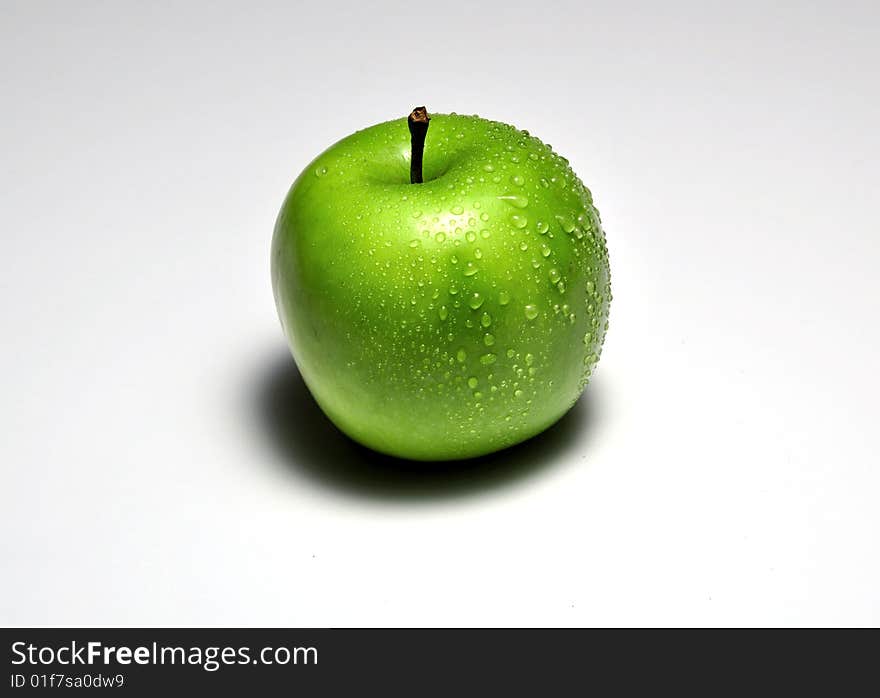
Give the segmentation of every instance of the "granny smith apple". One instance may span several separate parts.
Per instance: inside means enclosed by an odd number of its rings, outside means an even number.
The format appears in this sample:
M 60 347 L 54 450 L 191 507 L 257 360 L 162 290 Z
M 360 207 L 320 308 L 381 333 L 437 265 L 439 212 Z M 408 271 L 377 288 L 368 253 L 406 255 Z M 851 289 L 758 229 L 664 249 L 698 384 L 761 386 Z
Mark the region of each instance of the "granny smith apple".
M 606 331 L 611 292 L 606 238 L 590 193 L 563 158 L 526 131 L 475 116 L 419 113 L 422 118 L 396 119 L 358 131 L 322 152 L 297 178 L 281 208 L 271 245 L 272 283 L 280 320 L 303 379 L 323 411 L 346 435 L 374 450 L 404 458 L 429 461 L 474 457 L 508 447 L 538 434 L 561 418 L 580 397 L 598 360 Z

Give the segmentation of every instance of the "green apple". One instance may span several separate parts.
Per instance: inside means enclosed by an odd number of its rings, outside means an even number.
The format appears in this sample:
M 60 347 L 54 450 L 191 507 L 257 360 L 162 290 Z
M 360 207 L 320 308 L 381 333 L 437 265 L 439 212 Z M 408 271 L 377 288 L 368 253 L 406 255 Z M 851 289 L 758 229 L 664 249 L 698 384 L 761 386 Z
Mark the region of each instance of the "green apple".
M 480 456 L 515 444 L 541 432 L 561 418 L 580 397 L 597 362 L 604 339 L 611 296 L 605 235 L 590 193 L 564 159 L 526 131 L 475 116 L 432 115 L 423 154 L 424 183 L 411 183 L 412 144 L 406 118 L 382 123 L 354 133 L 320 154 L 295 181 L 279 213 L 272 243 L 272 283 L 281 323 L 304 381 L 329 419 L 351 438 L 376 451 L 414 460 L 445 460 Z

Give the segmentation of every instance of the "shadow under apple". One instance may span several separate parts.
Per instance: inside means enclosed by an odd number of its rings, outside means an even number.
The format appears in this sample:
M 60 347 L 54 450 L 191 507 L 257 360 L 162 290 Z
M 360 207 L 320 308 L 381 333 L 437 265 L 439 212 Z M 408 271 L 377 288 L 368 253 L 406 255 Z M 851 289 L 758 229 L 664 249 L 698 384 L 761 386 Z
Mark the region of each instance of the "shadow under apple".
M 474 494 L 491 491 L 524 479 L 559 463 L 566 453 L 589 439 L 597 400 L 596 384 L 592 384 L 572 409 L 555 425 L 532 439 L 507 449 L 475 459 L 441 462 L 416 462 L 396 458 L 374 452 L 354 442 L 337 429 L 322 412 L 306 387 L 290 354 L 285 349 L 267 363 L 257 381 L 254 406 L 260 426 L 278 454 L 281 463 L 293 474 L 306 477 L 313 483 L 348 494 L 373 498 L 425 500 Z

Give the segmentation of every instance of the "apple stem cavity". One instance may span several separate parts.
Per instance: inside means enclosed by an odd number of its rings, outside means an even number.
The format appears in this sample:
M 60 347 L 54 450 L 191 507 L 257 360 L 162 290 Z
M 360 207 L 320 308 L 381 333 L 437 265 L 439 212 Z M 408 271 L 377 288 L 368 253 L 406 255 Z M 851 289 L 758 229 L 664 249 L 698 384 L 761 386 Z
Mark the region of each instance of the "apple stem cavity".
M 426 135 L 429 125 L 430 118 L 424 105 L 413 109 L 408 118 L 408 125 L 411 136 L 411 151 L 410 184 L 419 184 L 423 183 L 423 155 Z

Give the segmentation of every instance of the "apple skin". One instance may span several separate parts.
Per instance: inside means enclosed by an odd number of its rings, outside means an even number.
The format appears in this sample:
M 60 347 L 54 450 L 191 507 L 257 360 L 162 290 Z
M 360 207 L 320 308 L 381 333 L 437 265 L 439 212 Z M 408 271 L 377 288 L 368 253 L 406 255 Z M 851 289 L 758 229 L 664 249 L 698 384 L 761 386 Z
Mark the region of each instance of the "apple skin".
M 271 250 L 272 284 L 281 323 L 304 381 L 327 417 L 348 436 L 371 449 L 402 458 L 425 461 L 470 458 L 506 448 L 540 433 L 561 418 L 580 397 L 597 362 L 604 339 L 611 296 L 606 239 L 590 193 L 562 158 L 534 137 L 511 126 L 473 116 L 435 114 L 431 118 L 424 154 L 424 184 L 409 183 L 410 139 L 406 118 L 371 126 L 340 141 L 316 158 L 294 182 L 277 219 Z

